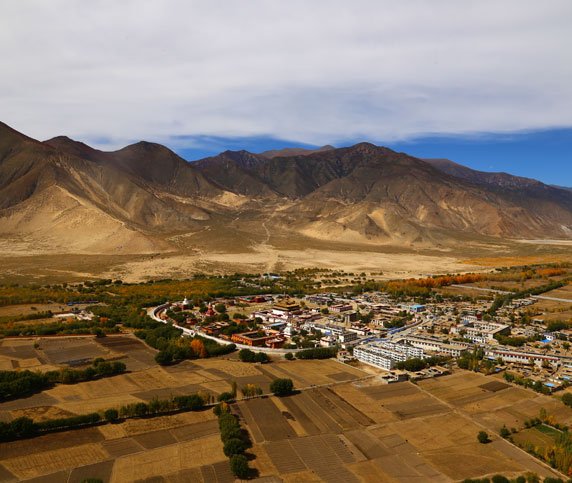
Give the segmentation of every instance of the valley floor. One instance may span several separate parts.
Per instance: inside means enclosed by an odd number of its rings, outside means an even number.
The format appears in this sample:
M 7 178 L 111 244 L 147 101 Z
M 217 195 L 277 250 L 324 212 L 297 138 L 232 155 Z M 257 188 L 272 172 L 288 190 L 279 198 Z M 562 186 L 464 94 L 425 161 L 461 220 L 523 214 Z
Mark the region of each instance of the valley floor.
M 472 243 L 468 241 L 450 249 L 419 249 L 386 245 L 359 245 L 328 243 L 297 239 L 287 243 L 282 239 L 248 245 L 237 242 L 237 246 L 227 246 L 216 242 L 217 235 L 213 233 L 213 242 L 210 246 L 207 239 L 201 239 L 195 248 L 183 247 L 179 251 L 150 254 L 116 254 L 112 250 L 104 254 L 37 253 L 32 250 L 28 251 L 8 240 L 0 240 L 0 283 L 43 283 L 79 281 L 102 277 L 134 282 L 165 278 L 187 278 L 196 273 L 230 273 L 241 272 L 256 273 L 285 271 L 300 268 L 324 268 L 358 273 L 367 272 L 383 279 L 422 277 L 434 274 L 457 273 L 490 269 L 494 267 L 572 261 L 572 246 L 568 244 L 556 244 L 550 241 L 545 244 L 502 242 L 495 244 Z
M 79 353 L 123 359 L 130 372 L 115 377 L 70 385 L 60 385 L 31 397 L 0 403 L 0 421 L 26 415 L 38 420 L 93 411 L 128 403 L 204 390 L 217 394 L 230 389 L 232 380 L 240 387 L 252 382 L 268 392 L 269 384 L 275 377 L 289 377 L 302 392 L 285 398 L 267 397 L 236 402 L 231 408 L 240 418 L 253 443 L 251 464 L 258 476 L 286 482 L 307 481 L 347 482 L 372 481 L 437 481 L 448 482 L 494 474 L 516 475 L 531 471 L 543 476 L 557 476 L 556 472 L 496 434 L 502 425 L 522 427 L 524 420 L 537 415 L 541 406 L 563 423 L 572 422 L 572 411 L 556 399 L 502 383 L 492 391 L 489 383 L 498 378 L 464 371 L 419 383 L 383 384 L 369 372 L 331 360 L 278 360 L 266 365 L 243 364 L 234 358 L 187 361 L 172 367 L 158 367 L 153 361 L 154 351 L 131 336 L 120 335 L 97 339 L 90 337 L 39 339 L 6 339 L 0 343 L 0 361 L 5 365 L 43 370 L 75 359 Z M 233 481 L 221 443 L 216 420 L 211 410 L 137 419 L 1 444 L 0 453 L 0 477 L 1 481 L 79 482 L 86 478 L 98 478 L 105 482 L 150 481 L 174 482 L 187 481 Z M 485 428 L 492 436 L 491 444 L 478 444 L 476 434 Z

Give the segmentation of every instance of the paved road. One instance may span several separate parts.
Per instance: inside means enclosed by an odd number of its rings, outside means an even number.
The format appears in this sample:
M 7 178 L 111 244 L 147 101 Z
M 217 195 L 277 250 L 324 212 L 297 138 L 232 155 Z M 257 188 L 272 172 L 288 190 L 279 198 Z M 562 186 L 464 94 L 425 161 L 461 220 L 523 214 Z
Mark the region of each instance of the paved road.
M 553 297 L 547 296 L 538 295 L 536 296 L 532 296 L 532 298 L 544 300 L 558 301 L 559 302 L 572 303 L 572 299 L 566 299 Z
M 469 286 L 461 284 L 451 284 L 452 287 L 462 288 L 467 289 L 485 292 L 503 294 L 510 294 L 514 292 L 512 292 L 486 288 L 471 286 Z
M 182 336 L 190 336 L 199 335 L 202 337 L 213 340 L 220 344 L 226 345 L 233 344 L 239 349 L 249 349 L 256 352 L 264 352 L 270 354 L 279 354 L 283 355 L 287 353 L 292 353 L 294 354 L 305 349 L 274 349 L 266 347 L 258 347 L 239 344 L 212 336 L 203 333 L 203 332 L 190 329 L 173 324 L 174 327 L 183 330 Z M 164 323 L 168 322 L 160 318 L 157 314 L 166 308 L 167 304 L 146 309 L 148 314 L 153 320 Z

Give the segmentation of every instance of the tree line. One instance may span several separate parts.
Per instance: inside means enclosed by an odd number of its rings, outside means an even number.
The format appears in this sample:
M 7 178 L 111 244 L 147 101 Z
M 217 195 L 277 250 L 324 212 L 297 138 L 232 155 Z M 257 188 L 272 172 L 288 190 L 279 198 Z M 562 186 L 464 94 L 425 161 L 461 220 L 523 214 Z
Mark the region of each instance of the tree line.
M 118 409 L 112 408 L 99 412 L 37 422 L 27 417 L 21 417 L 8 422 L 0 422 L 0 441 L 10 441 L 33 437 L 49 432 L 74 429 L 101 424 L 114 423 L 131 418 L 151 417 L 181 411 L 197 411 L 203 409 L 210 400 L 210 395 L 190 394 L 191 395 L 176 396 L 165 400 L 153 399 L 149 403 L 139 402 L 122 406 Z
M 223 443 L 223 452 L 229 458 L 230 468 L 234 476 L 241 479 L 247 479 L 250 473 L 250 469 L 248 465 L 248 460 L 245 455 L 245 451 L 252 446 L 247 432 L 241 428 L 238 418 L 230 412 L 229 405 L 223 402 L 213 409 L 218 418 L 220 436 Z
M 0 401 L 19 398 L 33 394 L 50 388 L 57 384 L 73 384 L 92 380 L 104 377 L 108 377 L 123 373 L 127 370 L 124 363 L 116 361 L 112 362 L 108 362 L 98 357 L 91 366 L 84 369 L 77 369 L 65 368 L 58 370 L 41 373 L 27 370 L 23 371 L 0 371 Z
M 191 337 L 182 337 L 183 331 L 169 324 L 165 324 L 155 321 L 148 320 L 144 325 L 144 328 L 135 331 L 135 335 L 150 346 L 160 351 L 155 357 L 156 362 L 161 365 L 168 365 L 176 363 L 186 359 L 193 359 L 213 357 L 228 354 L 236 350 L 235 344 L 220 344 L 213 340 L 199 336 Z

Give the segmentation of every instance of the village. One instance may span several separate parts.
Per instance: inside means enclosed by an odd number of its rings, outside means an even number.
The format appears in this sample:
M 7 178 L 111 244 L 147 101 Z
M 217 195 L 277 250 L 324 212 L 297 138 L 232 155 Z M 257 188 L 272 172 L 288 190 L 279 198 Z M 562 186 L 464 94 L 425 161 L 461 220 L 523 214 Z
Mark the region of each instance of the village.
M 572 378 L 571 329 L 528 316 L 524 309 L 536 303 L 536 299 L 531 297 L 514 300 L 491 315 L 490 299 L 463 301 L 441 298 L 424 304 L 396 299 L 384 292 L 368 292 L 357 296 L 348 294 L 322 293 L 303 296 L 298 298 L 272 294 L 217 299 L 197 307 L 186 298 L 182 301 L 164 304 L 149 310 L 149 315 L 156 320 L 169 323 L 183 330 L 183 336 L 199 335 L 221 343 L 291 358 L 298 352 L 313 348 L 330 348 L 338 360 L 378 372 L 381 379 L 388 383 L 429 378 L 449 374 L 454 367 L 476 370 L 490 374 L 504 372 L 506 379 L 548 394 L 568 386 Z

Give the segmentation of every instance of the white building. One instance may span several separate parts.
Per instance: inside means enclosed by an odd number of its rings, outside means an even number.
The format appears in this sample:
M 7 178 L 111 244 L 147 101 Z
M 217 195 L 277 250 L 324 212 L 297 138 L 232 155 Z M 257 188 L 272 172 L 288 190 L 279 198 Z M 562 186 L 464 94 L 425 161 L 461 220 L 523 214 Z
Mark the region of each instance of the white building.
M 557 367 L 560 363 L 560 358 L 537 353 L 516 351 L 507 349 L 490 349 L 485 352 L 486 356 L 491 359 L 502 359 L 503 362 L 508 363 L 516 363 L 521 364 L 542 366 L 544 364 L 548 364 L 553 367 Z
M 470 340 L 474 343 L 481 344 L 486 344 L 495 340 L 495 335 L 499 334 L 510 335 L 510 326 L 494 322 L 479 321 L 477 322 L 473 322 L 465 326 L 457 327 L 455 332 L 465 331 L 464 337 Z
M 395 343 L 384 341 L 379 341 L 357 346 L 354 349 L 354 356 L 359 360 L 365 363 L 379 367 L 386 370 L 392 370 L 397 362 L 403 362 L 412 358 L 424 358 L 426 357 L 422 349 L 405 344 Z
M 359 346 L 354 349 L 353 354 L 356 359 L 367 364 L 375 366 L 388 371 L 394 368 L 395 364 L 394 360 L 381 354 L 377 351 L 375 347 L 367 346 Z
M 400 339 L 414 347 L 420 348 L 426 351 L 434 352 L 455 357 L 459 357 L 467 348 L 468 344 L 450 344 L 446 342 L 428 337 L 411 336 Z

